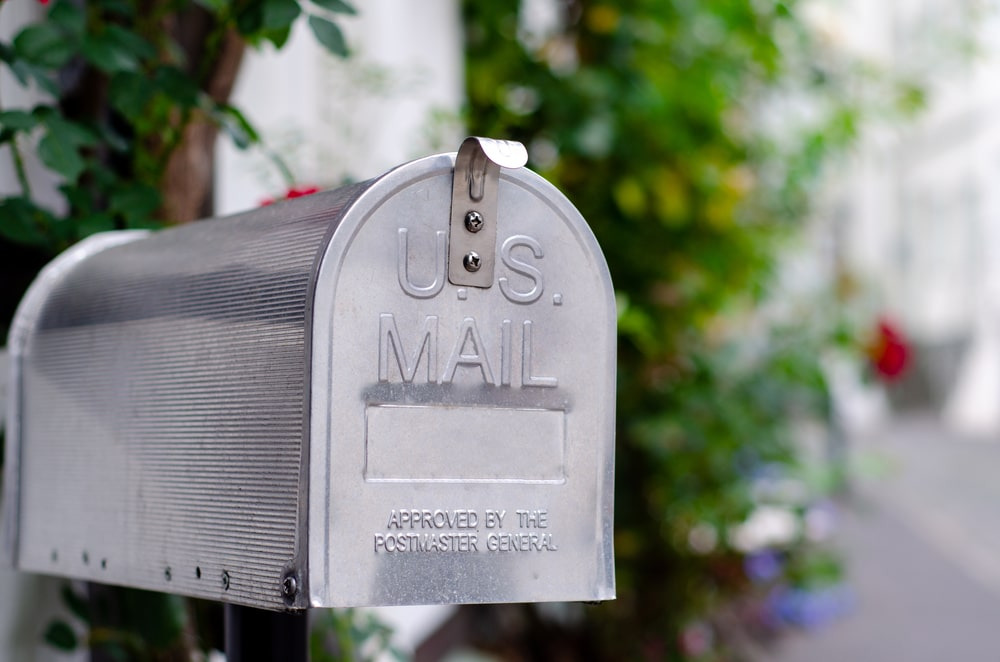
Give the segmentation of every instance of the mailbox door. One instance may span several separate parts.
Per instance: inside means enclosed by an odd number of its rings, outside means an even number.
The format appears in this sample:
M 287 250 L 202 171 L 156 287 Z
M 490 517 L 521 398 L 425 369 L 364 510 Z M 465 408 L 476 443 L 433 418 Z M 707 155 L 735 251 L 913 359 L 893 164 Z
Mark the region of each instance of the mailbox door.
M 454 157 L 442 154 L 400 167 L 376 182 L 347 210 L 324 255 L 313 294 L 309 513 L 309 594 L 314 606 L 601 600 L 614 598 L 612 527 L 615 348 L 615 305 L 608 268 L 590 230 L 576 209 L 552 186 L 527 169 L 501 171 L 496 215 L 484 221 L 497 223 L 494 278 L 488 287 L 456 286 L 448 280 L 447 254 Z

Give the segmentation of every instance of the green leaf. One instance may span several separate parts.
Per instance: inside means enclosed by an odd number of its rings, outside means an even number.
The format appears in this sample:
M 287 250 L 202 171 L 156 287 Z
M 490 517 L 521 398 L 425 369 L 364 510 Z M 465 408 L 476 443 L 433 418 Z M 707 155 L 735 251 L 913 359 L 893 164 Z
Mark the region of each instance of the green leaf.
M 8 64 L 9 65 L 16 60 L 16 51 L 8 44 L 0 42 L 0 61 Z
M 76 220 L 76 228 L 79 238 L 83 238 L 97 233 L 110 231 L 118 229 L 113 219 L 109 214 L 101 213 L 97 213 L 82 217 Z
M 109 14 L 114 15 L 127 19 L 132 19 L 135 15 L 135 11 L 133 5 L 138 3 L 130 2 L 127 0 L 99 0 L 100 9 Z
M 53 23 L 44 22 L 31 25 L 20 32 L 13 41 L 14 48 L 18 56 L 31 63 L 50 68 L 59 68 L 65 65 L 76 52 L 74 43 Z
M 227 105 L 218 105 L 212 111 L 212 117 L 220 127 L 230 138 L 238 149 L 246 149 L 252 145 L 259 143 L 260 139 L 259 135 L 243 114 L 235 107 Z
M 45 165 L 52 170 L 64 176 L 70 183 L 76 180 L 85 168 L 85 162 L 79 152 L 79 148 L 96 143 L 95 136 L 82 126 L 65 120 L 58 116 L 49 116 L 44 119 L 47 128 L 47 132 L 38 145 L 38 156 Z
M 38 124 L 38 120 L 30 112 L 15 110 L 0 112 L 0 127 L 17 131 L 28 131 L 34 128 Z
M 115 37 L 108 29 L 99 34 L 89 34 L 84 37 L 81 51 L 86 60 L 98 69 L 109 74 L 120 72 L 135 71 L 140 64 L 136 53 L 117 41 Z
M 117 25 L 110 25 L 105 30 L 105 34 L 107 39 L 113 42 L 123 49 L 132 53 L 142 60 L 148 60 L 156 57 L 157 53 L 156 48 L 148 41 L 135 32 L 126 29 Z
M 130 72 L 120 72 L 111 77 L 108 94 L 111 105 L 128 119 L 133 121 L 141 115 L 155 92 L 157 87 L 147 77 L 141 74 Z
M 44 91 L 54 97 L 58 97 L 62 92 L 56 82 L 50 69 L 46 67 L 32 64 L 24 60 L 18 60 L 11 66 L 11 70 L 17 78 L 20 84 L 25 86 L 32 80 Z
M 200 90 L 195 80 L 176 67 L 170 66 L 163 66 L 156 71 L 153 78 L 154 85 L 175 103 L 184 107 L 195 107 L 199 102 Z
M 252 2 L 245 5 L 242 10 L 237 13 L 235 20 L 238 31 L 243 35 L 249 38 L 258 33 L 263 23 L 263 5 L 258 2 Z
M 351 15 L 356 15 L 357 11 L 353 6 L 342 0 L 313 0 L 314 4 L 327 10 L 337 13 Z
M 125 186 L 112 193 L 109 199 L 109 208 L 112 213 L 120 215 L 128 226 L 132 227 L 143 224 L 147 221 L 161 204 L 161 197 L 159 192 L 155 187 L 138 183 Z
M 348 49 L 343 34 L 337 25 L 327 19 L 313 15 L 309 17 L 309 26 L 317 39 L 329 52 L 340 57 L 348 57 Z
M 89 128 L 79 123 L 64 119 L 61 115 L 56 113 L 50 108 L 42 106 L 35 109 L 35 113 L 42 118 L 50 133 L 57 133 L 60 139 L 76 147 L 93 146 L 99 143 L 96 134 Z M 38 111 L 50 111 L 41 115 Z
M 85 168 L 85 163 L 76 148 L 61 141 L 57 137 L 50 133 L 41 140 L 38 147 L 38 155 L 42 162 L 50 169 L 60 174 L 70 181 L 75 181 Z
M 231 5 L 230 0 L 195 0 L 195 3 L 214 13 L 219 13 Z
M 121 603 L 125 620 L 124 626 L 138 635 L 153 649 L 163 650 L 177 642 L 183 633 L 188 618 L 184 599 L 177 595 L 157 593 L 132 589 L 121 589 Z
M 260 33 L 261 40 L 270 41 L 276 49 L 282 49 L 287 42 L 291 33 L 291 25 L 282 29 L 265 31 Z
M 263 31 L 268 32 L 289 28 L 301 12 L 301 8 L 296 0 L 264 0 L 263 7 L 263 17 L 261 28 Z
M 4 199 L 0 203 L 0 236 L 15 243 L 34 246 L 46 246 L 49 242 L 43 229 L 52 219 L 49 213 L 37 207 L 28 198 L 12 197 Z
M 99 128 L 100 137 L 113 151 L 120 152 L 125 152 L 129 151 L 131 144 L 128 140 L 112 127 L 107 124 L 102 124 Z
M 77 637 L 75 633 L 69 625 L 62 621 L 54 621 L 49 625 L 44 634 L 44 641 L 55 648 L 65 651 L 73 651 L 77 646 Z
M 70 584 L 68 583 L 62 585 L 61 594 L 62 600 L 65 606 L 78 618 L 85 623 L 90 624 L 90 616 L 88 604 L 86 600 L 75 592 Z
M 84 12 L 75 5 L 65 0 L 61 0 L 55 4 L 49 12 L 48 19 L 64 30 L 67 33 L 75 37 L 80 36 L 85 32 L 86 22 L 86 18 Z

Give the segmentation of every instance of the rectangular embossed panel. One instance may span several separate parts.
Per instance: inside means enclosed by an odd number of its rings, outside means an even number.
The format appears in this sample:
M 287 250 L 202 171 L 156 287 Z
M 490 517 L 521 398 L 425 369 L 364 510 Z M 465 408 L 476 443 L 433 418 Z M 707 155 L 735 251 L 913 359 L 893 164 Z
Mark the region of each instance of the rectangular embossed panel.
M 526 409 L 441 406 L 368 406 L 366 414 L 366 460 L 365 477 L 367 481 L 518 482 L 561 482 L 564 478 L 564 412 Z M 475 454 L 469 451 L 469 439 L 477 440 Z

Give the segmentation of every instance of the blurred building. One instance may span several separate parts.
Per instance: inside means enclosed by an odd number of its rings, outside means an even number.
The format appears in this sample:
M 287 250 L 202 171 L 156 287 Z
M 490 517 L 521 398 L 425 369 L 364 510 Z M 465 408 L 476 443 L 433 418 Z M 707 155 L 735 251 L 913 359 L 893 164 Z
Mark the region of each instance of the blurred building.
M 1000 51 L 1000 19 L 993 3 L 969 1 L 901 0 L 891 3 L 872 3 L 854 0 L 819 13 L 821 26 L 846 49 L 868 60 L 879 75 L 920 81 L 927 89 L 928 106 L 912 120 L 880 118 L 864 132 L 861 147 L 850 163 L 835 175 L 835 191 L 826 219 L 838 262 L 871 296 L 868 306 L 900 327 L 914 347 L 914 360 L 906 379 L 889 389 L 894 407 L 928 407 L 940 411 L 949 424 L 965 432 L 986 435 L 1000 434 L 1000 186 Z

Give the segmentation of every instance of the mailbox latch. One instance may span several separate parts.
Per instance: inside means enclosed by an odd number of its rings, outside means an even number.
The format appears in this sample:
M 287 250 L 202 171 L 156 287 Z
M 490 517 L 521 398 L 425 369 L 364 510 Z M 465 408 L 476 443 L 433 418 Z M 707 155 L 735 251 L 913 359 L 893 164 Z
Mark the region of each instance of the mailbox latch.
M 494 281 L 495 256 L 497 229 L 499 176 L 501 167 L 520 168 L 527 163 L 527 151 L 520 142 L 470 137 L 464 140 L 457 154 L 454 172 L 449 235 L 448 279 L 454 285 L 489 288 Z

